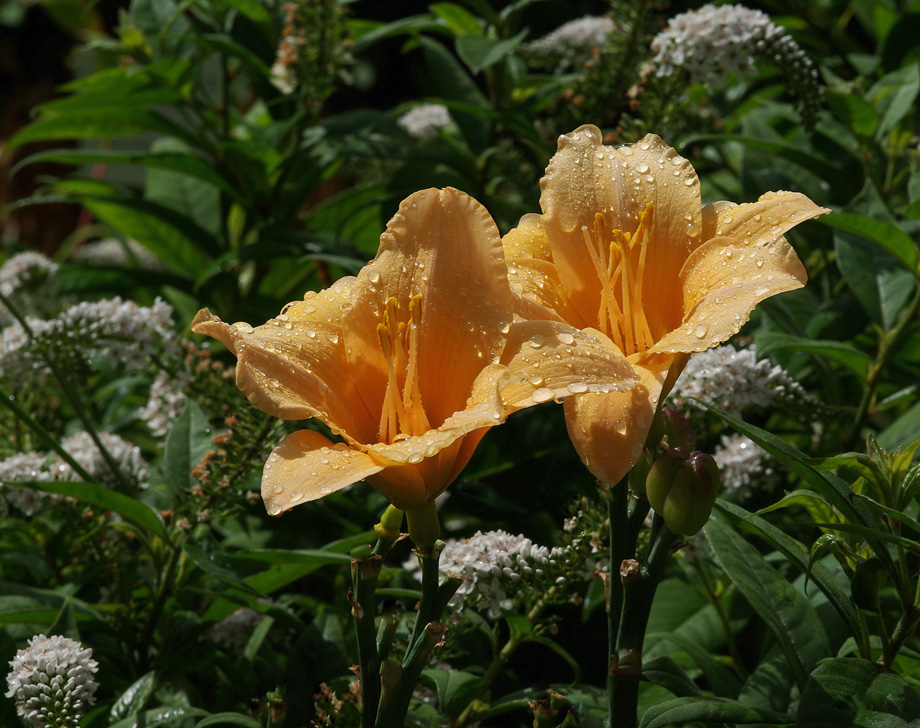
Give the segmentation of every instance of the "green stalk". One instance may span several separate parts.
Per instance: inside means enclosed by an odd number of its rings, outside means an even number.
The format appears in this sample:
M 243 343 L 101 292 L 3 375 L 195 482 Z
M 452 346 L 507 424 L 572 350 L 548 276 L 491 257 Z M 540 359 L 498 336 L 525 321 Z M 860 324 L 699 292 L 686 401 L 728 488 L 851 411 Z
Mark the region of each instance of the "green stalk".
M 624 477 L 619 483 L 607 492 L 610 545 L 609 572 L 607 583 L 608 652 L 607 677 L 608 696 L 610 715 L 614 715 L 614 676 L 617 658 L 617 637 L 623 608 L 624 592 L 624 584 L 620 577 L 620 566 L 635 553 L 635 539 L 630 543 L 630 533 L 628 513 L 628 502 L 629 498 L 628 477 Z
M 362 728 L 373 728 L 377 714 L 381 691 L 380 676 L 380 665 L 377 648 L 375 603 L 376 599 L 375 594 L 377 582 L 382 566 L 382 556 L 375 554 L 364 560 L 352 562 L 353 593 L 349 595 L 352 606 L 352 615 L 355 621 L 360 673 L 360 687 L 363 705 L 362 712 Z
M 610 706 L 610 728 L 635 728 L 637 723 L 638 691 L 642 673 L 642 649 L 654 596 L 670 556 L 671 549 L 678 537 L 661 524 L 652 543 L 644 566 L 636 559 L 626 559 L 619 570 L 622 578 L 623 599 L 622 614 L 618 626 L 615 650 L 608 682 Z
M 155 632 L 166 601 L 172 590 L 174 579 L 182 551 L 178 545 L 168 542 L 167 546 L 170 550 L 169 558 L 166 567 L 162 573 L 158 582 L 152 610 L 143 631 L 139 647 L 142 651 L 141 656 L 141 663 L 144 671 L 149 668 L 149 646 Z

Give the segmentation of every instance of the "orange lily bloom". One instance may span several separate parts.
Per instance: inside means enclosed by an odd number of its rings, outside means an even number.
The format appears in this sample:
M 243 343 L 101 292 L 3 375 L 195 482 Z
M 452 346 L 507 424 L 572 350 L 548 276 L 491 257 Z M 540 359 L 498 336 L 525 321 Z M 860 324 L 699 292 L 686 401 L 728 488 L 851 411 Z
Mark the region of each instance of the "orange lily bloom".
M 421 509 L 457 477 L 487 429 L 518 409 L 575 393 L 619 390 L 635 386 L 635 376 L 623 356 L 569 325 L 556 321 L 513 322 L 513 295 L 509 286 L 500 235 L 488 212 L 472 198 L 454 189 L 429 189 L 406 198 L 382 235 L 378 255 L 354 277 L 343 278 L 321 293 L 308 292 L 303 300 L 286 305 L 279 316 L 256 328 L 244 323 L 228 325 L 203 308 L 196 316 L 191 329 L 218 339 L 237 356 L 236 383 L 254 405 L 274 416 L 287 419 L 318 418 L 343 440 L 337 444 L 312 428 L 293 432 L 275 449 L 264 466 L 261 495 L 271 516 L 364 479 L 403 510 Z
M 658 137 L 650 134 L 635 144 L 617 148 L 602 145 L 601 131 L 591 124 L 563 136 L 541 182 L 541 215 L 529 214 L 503 239 L 512 287 L 518 295 L 515 311 L 522 317 L 563 321 L 590 333 L 627 358 L 639 376 L 640 386 L 630 391 L 579 395 L 564 402 L 569 435 L 587 468 L 604 483 L 617 483 L 638 459 L 656 411 L 692 353 L 712 348 L 738 332 L 758 302 L 773 295 L 803 286 L 808 276 L 783 234 L 798 223 L 826 212 L 800 193 L 769 192 L 754 203 L 738 205 L 724 201 L 701 206 L 698 176 L 691 165 Z

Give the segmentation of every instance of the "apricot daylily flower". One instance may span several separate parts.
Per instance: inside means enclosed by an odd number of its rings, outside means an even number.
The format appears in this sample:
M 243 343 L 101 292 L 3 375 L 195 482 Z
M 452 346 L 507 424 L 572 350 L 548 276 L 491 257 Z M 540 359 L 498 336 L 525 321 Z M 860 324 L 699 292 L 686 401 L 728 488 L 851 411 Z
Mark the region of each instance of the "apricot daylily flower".
M 640 386 L 631 391 L 580 395 L 564 402 L 569 435 L 590 472 L 606 483 L 617 483 L 637 460 L 659 403 L 667 394 L 691 353 L 708 349 L 737 334 L 758 301 L 805 284 L 806 272 L 783 234 L 798 223 L 826 212 L 800 193 L 768 192 L 755 203 L 715 202 L 702 208 L 698 178 L 691 164 L 651 133 L 634 145 L 615 148 L 602 145 L 600 129 L 588 124 L 561 138 L 541 184 L 541 215 L 529 214 L 503 239 L 511 283 L 518 296 L 515 309 L 520 317 L 562 320 L 599 338 L 628 359 L 640 378 Z
M 577 329 L 558 321 L 513 322 L 513 305 L 499 233 L 487 211 L 468 195 L 453 189 L 419 191 L 404 201 L 382 236 L 378 255 L 355 277 L 343 278 L 326 290 L 287 305 L 279 316 L 256 328 L 244 323 L 228 325 L 203 308 L 196 316 L 192 329 L 218 339 L 238 357 L 237 384 L 254 405 L 279 418 L 294 419 L 318 418 L 344 441 L 337 444 L 311 428 L 293 432 L 276 448 L 264 466 L 261 491 L 269 514 L 275 515 L 364 479 L 404 511 L 421 508 L 449 485 L 464 467 L 485 431 L 518 409 L 575 393 L 610 391 L 635 387 L 635 376 L 622 356 Z

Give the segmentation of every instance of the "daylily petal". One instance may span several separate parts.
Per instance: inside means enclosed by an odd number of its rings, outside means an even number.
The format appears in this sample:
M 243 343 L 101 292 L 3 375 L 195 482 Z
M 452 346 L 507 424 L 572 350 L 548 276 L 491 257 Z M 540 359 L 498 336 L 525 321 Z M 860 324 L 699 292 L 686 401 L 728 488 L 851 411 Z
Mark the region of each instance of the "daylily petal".
M 289 435 L 275 449 L 266 461 L 263 472 L 261 490 L 268 514 L 277 516 L 299 504 L 320 498 L 380 471 L 383 467 L 366 454 L 358 450 L 348 448 L 342 444 L 335 444 L 318 432 L 311 430 L 300 430 Z
M 348 376 L 341 328 L 325 321 L 312 320 L 306 315 L 282 315 L 256 328 L 244 323 L 230 325 L 213 316 L 208 309 L 201 309 L 192 323 L 192 331 L 216 338 L 237 356 L 236 379 L 238 386 L 254 405 L 273 416 L 285 419 L 305 419 L 316 416 L 337 433 L 358 441 L 370 435 L 369 429 L 376 428 L 363 404 L 352 377 Z M 323 298 L 321 293 L 314 300 Z
M 651 312 L 650 324 L 658 330 L 670 322 L 656 320 L 656 314 L 674 308 L 663 303 L 673 295 L 681 262 L 700 242 L 701 214 L 698 178 L 691 165 L 655 135 L 649 135 L 636 144 L 621 148 L 603 147 L 600 131 L 591 124 L 559 138 L 559 149 L 550 162 L 545 177 L 541 180 L 543 220 L 562 282 L 570 299 L 585 321 L 596 320 L 601 289 L 586 252 L 586 232 L 594 229 L 596 214 L 602 214 L 607 232 L 617 230 L 634 234 L 650 202 L 652 206 L 646 222 L 646 236 L 655 243 L 648 247 L 645 266 L 656 274 L 645 279 L 644 294 L 663 304 Z
M 352 349 L 348 363 L 360 373 L 362 368 L 377 368 L 384 373 L 387 367 L 377 340 L 377 326 L 389 298 L 396 298 L 396 308 L 409 314 L 413 297 L 420 296 L 421 321 L 415 321 L 418 337 L 418 384 L 428 419 L 435 425 L 463 408 L 474 380 L 482 367 L 497 357 L 503 344 L 503 331 L 512 321 L 512 303 L 499 232 L 486 209 L 472 198 L 456 189 L 424 190 L 407 198 L 386 227 L 377 256 L 359 274 L 351 307 L 341 321 Z M 383 389 L 375 397 L 382 402 Z
M 581 395 L 565 399 L 564 408 L 569 436 L 584 464 L 593 475 L 604 483 L 616 484 L 628 473 L 640 455 L 653 420 L 664 382 L 674 358 L 666 355 L 648 360 L 649 368 L 637 364 L 634 368 L 639 377 L 640 384 L 631 391 Z
M 757 202 L 737 205 L 729 202 L 712 203 L 703 209 L 703 220 L 704 240 L 720 236 L 729 236 L 744 240 L 748 240 L 754 244 L 770 242 L 803 221 L 831 211 L 815 204 L 803 194 L 785 191 L 767 192 L 759 198 Z
M 703 351 L 727 340 L 741 329 L 756 304 L 773 295 L 802 287 L 807 279 L 807 275 L 795 252 L 783 237 L 779 236 L 764 244 L 754 244 L 751 239 L 715 238 L 705 243 L 688 258 L 681 273 L 681 284 L 685 299 L 684 307 L 687 312 L 683 324 L 659 340 L 651 350 L 657 352 L 696 352 Z
M 508 376 L 501 386 L 501 398 L 506 409 L 510 412 L 539 403 L 589 392 L 604 392 L 633 389 L 638 383 L 637 377 L 629 363 L 619 352 L 596 337 L 561 322 L 544 320 L 518 322 L 511 328 L 501 362 L 507 370 Z

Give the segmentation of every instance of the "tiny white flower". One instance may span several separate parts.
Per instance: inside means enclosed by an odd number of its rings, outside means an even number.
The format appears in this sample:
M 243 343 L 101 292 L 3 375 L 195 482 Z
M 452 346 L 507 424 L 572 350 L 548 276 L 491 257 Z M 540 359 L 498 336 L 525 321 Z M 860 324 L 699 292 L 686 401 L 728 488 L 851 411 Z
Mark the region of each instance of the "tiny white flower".
M 412 136 L 418 139 L 426 139 L 432 137 L 441 129 L 450 125 L 453 121 L 447 108 L 439 104 L 426 103 L 415 107 L 398 118 L 396 123 Z

